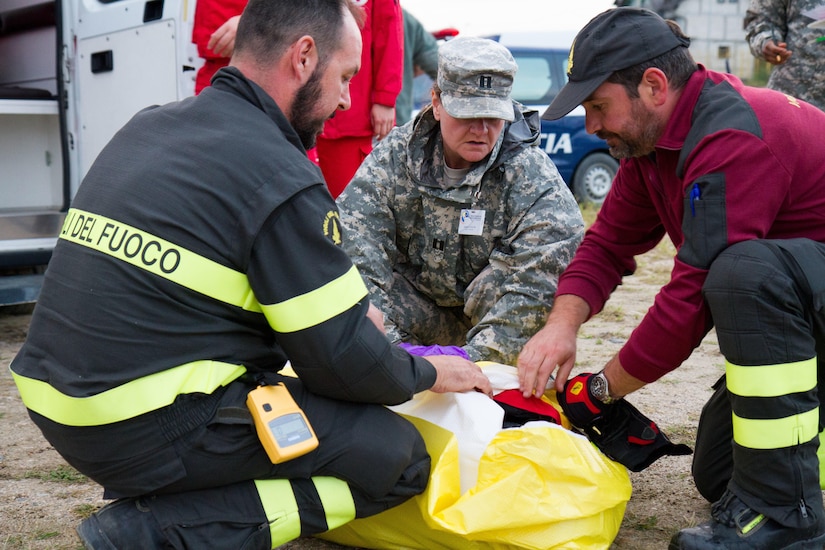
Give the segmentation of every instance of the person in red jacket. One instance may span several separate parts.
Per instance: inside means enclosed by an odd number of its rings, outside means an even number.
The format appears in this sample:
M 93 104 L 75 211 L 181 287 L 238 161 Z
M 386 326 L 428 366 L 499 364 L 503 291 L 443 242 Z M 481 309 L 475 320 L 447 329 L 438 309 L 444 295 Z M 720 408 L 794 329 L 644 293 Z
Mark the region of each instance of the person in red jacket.
M 215 72 L 228 64 L 234 49 L 234 44 L 239 18 L 246 5 L 248 0 L 198 0 L 195 10 L 192 41 L 197 47 L 199 56 L 204 59 L 204 64 L 198 71 L 195 84 L 195 93 L 199 94 L 202 89 L 210 85 L 211 79 Z
M 692 60 L 688 38 L 675 23 L 641 8 L 615 8 L 598 15 L 579 32 L 570 51 L 567 82 L 542 117 L 559 119 L 581 104 L 586 112 L 586 130 L 606 140 L 611 154 L 622 161 L 605 202 L 559 281 L 553 307 L 544 326 L 525 346 L 518 359 L 521 390 L 527 395 L 544 391 L 551 374 L 556 373 L 555 389 L 571 423 L 582 429 L 611 416 L 619 399 L 679 367 L 713 327 L 726 367 L 699 419 L 692 473 L 699 492 L 712 503 L 711 521 L 676 533 L 669 550 L 824 548 L 825 522 L 818 455 L 825 395 L 818 387 L 825 365 L 825 165 L 812 148 L 825 134 L 825 113 L 798 98 L 769 89 L 746 86 L 733 75 L 711 71 Z M 576 337 L 579 327 L 602 309 L 613 290 L 636 269 L 635 257 L 654 248 L 667 235 L 677 250 L 670 278 L 619 352 L 597 373 L 580 373 L 568 379 L 576 361 Z
M 372 150 L 373 139 L 382 140 L 395 125 L 395 103 L 403 83 L 403 16 L 398 0 L 351 0 L 365 11 L 366 21 L 361 31 L 363 44 L 361 68 L 350 83 L 351 107 L 348 111 L 338 111 L 333 118 L 326 122 L 323 133 L 318 137 L 316 148 L 320 166 L 331 194 L 335 198 L 342 192 L 363 160 Z

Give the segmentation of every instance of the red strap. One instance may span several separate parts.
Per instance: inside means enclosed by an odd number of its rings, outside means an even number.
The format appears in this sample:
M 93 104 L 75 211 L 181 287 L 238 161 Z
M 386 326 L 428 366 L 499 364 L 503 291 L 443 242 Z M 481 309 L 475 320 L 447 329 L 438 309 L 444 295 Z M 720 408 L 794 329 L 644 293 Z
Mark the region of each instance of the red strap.
M 561 424 L 561 419 L 558 410 L 550 403 L 542 398 L 534 396 L 526 399 L 519 389 L 512 389 L 503 391 L 494 396 L 494 400 L 521 409 L 536 413 L 540 415 L 552 418 L 557 424 Z

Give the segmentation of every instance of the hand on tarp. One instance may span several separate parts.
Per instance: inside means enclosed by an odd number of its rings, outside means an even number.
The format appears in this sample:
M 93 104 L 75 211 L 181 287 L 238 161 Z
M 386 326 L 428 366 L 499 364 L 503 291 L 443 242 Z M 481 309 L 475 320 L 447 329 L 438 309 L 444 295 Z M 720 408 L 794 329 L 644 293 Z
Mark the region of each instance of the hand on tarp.
M 593 374 L 581 374 L 567 381 L 564 393 L 558 395 L 558 400 L 570 422 L 581 431 L 608 457 L 635 472 L 642 471 L 664 455 L 674 456 L 691 454 L 692 450 L 688 445 L 672 443 L 656 424 L 623 398 L 607 405 L 594 398 L 589 392 L 574 385 L 578 382 L 589 388 L 589 378 Z M 600 410 L 594 413 L 593 408 Z

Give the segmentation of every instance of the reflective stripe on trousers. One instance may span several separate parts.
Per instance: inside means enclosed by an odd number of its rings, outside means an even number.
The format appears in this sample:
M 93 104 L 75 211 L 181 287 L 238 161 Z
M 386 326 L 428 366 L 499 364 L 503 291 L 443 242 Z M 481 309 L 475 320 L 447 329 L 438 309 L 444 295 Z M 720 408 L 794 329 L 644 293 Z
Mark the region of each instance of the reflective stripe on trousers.
M 721 352 L 726 358 L 727 386 L 733 416 L 715 421 L 733 423 L 732 475 L 728 487 L 751 508 L 789 527 L 805 528 L 824 514 L 817 454 L 821 406 L 818 391 L 818 349 L 825 349 L 825 312 L 821 306 L 825 297 L 825 244 L 805 239 L 788 240 L 750 240 L 731 245 L 713 261 L 703 288 L 703 294 L 710 308 Z
M 324 517 L 312 518 L 308 517 L 300 518 L 299 505 L 295 491 L 300 490 L 299 485 L 307 480 L 288 480 L 282 479 L 256 480 L 255 484 L 269 524 L 271 547 L 275 548 L 302 535 L 302 519 L 304 534 L 314 534 L 339 527 L 355 518 L 355 505 L 348 484 L 336 478 L 319 476 L 311 478 L 311 485 L 323 505 Z M 311 508 L 305 508 L 305 516 Z
M 753 449 L 772 449 L 790 447 L 808 442 L 817 437 L 819 420 L 819 407 L 815 406 L 806 410 L 799 410 L 795 405 L 782 412 L 774 403 L 786 401 L 783 397 L 799 393 L 815 392 L 817 385 L 817 367 L 815 357 L 807 360 L 778 365 L 740 366 L 726 361 L 727 386 L 734 405 L 732 418 L 734 440 L 738 445 Z

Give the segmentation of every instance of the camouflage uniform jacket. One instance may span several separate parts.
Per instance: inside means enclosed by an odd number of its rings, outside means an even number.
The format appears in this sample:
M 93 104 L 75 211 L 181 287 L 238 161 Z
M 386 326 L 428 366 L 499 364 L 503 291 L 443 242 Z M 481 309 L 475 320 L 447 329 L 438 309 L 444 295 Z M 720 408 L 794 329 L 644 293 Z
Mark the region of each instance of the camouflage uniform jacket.
M 812 104 L 825 111 L 825 42 L 816 42 L 818 38 L 825 36 L 823 29 L 812 29 L 807 26 L 814 21 L 825 17 L 825 0 L 751 0 L 744 22 L 746 37 L 753 55 L 760 59 L 763 58 L 762 49 L 765 42 L 770 39 L 779 42 L 786 42 L 792 55 L 785 63 L 774 67 L 767 84 L 768 87 L 796 97 Z
M 578 205 L 549 157 L 538 147 L 539 115 L 514 102 L 515 121 L 506 125 L 488 158 L 474 165 L 458 185 L 449 186 L 443 176 L 443 159 L 440 127 L 428 106 L 412 121 L 393 130 L 364 161 L 338 202 L 345 234 L 344 245 L 368 285 L 373 303 L 385 313 L 394 271 L 411 283 L 416 289 L 442 307 L 462 306 L 473 327 L 467 334 L 465 348 L 473 360 L 493 360 L 513 365 L 522 346 L 543 324 L 555 293 L 558 277 L 570 261 L 583 236 L 584 225 Z M 459 219 L 463 209 L 484 210 L 485 216 L 482 236 L 458 235 Z M 402 339 L 397 328 L 387 321 L 387 334 L 394 342 Z

